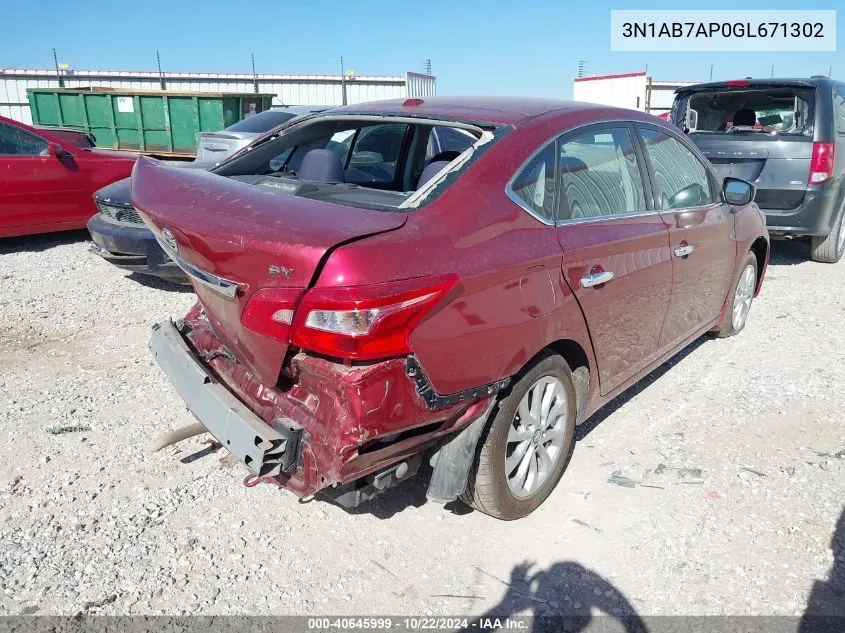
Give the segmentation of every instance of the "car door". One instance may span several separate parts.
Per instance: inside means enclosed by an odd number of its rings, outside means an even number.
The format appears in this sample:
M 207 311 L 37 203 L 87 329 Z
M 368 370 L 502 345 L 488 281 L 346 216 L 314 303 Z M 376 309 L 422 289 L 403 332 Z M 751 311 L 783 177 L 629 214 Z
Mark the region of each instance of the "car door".
M 733 238 L 734 220 L 730 206 L 723 202 L 712 171 L 682 139 L 661 128 L 644 124 L 636 124 L 637 133 L 642 146 L 651 181 L 654 207 L 660 212 L 669 228 L 670 243 L 672 250 L 673 289 L 665 324 L 660 339 L 660 350 L 669 350 L 697 333 L 717 318 L 723 306 L 732 281 L 736 257 L 736 244 Z
M 0 122 L 0 170 L 4 175 L 5 185 L 0 192 L 0 226 L 7 228 L 46 225 L 59 226 L 63 223 L 79 221 L 82 194 L 85 190 L 82 176 L 73 156 L 69 154 L 63 158 L 51 157 L 47 151 L 48 142 L 43 138 L 11 124 Z
M 659 213 L 652 209 L 645 185 L 645 170 L 641 153 L 634 141 L 634 129 L 629 124 L 620 122 L 582 128 L 558 138 L 558 217 L 556 231 L 562 251 L 562 273 L 574 293 L 586 320 L 597 362 L 601 393 L 606 394 L 641 370 L 656 358 L 660 333 L 669 304 L 672 286 L 672 274 L 668 229 Z

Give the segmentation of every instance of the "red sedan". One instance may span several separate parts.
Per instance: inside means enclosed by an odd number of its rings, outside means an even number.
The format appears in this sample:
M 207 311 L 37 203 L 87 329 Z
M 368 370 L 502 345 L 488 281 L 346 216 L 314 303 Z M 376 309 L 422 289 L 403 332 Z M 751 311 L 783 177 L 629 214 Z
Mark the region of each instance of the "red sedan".
M 0 116 L 0 237 L 85 228 L 87 220 L 97 212 L 93 199 L 93 193 L 104 186 L 128 176 L 137 157 L 131 154 L 91 148 L 86 135 L 72 131 L 39 129 Z
M 707 160 L 675 127 L 631 110 L 542 100 L 428 98 L 350 106 L 315 116 L 260 140 L 213 172 L 167 169 L 151 159 L 140 158 L 133 172 L 133 202 L 167 253 L 188 274 L 200 301 L 183 320 L 156 324 L 150 346 L 174 387 L 204 426 L 261 480 L 271 480 L 301 495 L 321 494 L 352 506 L 432 465 L 428 497 L 443 501 L 458 497 L 490 515 L 511 520 L 528 514 L 550 494 L 567 466 L 574 444 L 574 429 L 610 400 L 704 333 L 730 336 L 741 331 L 764 276 L 769 254 L 769 238 L 750 183 L 717 177 Z M 449 129 L 450 147 L 431 148 L 432 129 Z

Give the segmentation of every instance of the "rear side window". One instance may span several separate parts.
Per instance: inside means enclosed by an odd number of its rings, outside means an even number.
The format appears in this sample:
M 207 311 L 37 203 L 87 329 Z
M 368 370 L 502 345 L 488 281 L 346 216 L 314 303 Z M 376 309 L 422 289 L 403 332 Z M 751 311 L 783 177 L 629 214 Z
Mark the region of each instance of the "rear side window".
M 346 167 L 347 182 L 362 183 L 393 183 L 395 176 L 397 163 L 402 150 L 403 141 L 408 128 L 407 124 L 387 124 L 361 128 L 354 140 Z
M 47 142 L 43 139 L 11 125 L 0 123 L 0 155 L 38 156 L 46 154 L 47 150 Z
M 712 184 L 708 170 L 692 151 L 670 135 L 651 128 L 639 128 L 639 133 L 645 143 L 647 155 L 652 167 L 655 202 L 657 209 L 664 210 L 691 208 L 715 203 Z
M 453 152 L 462 153 L 474 144 L 477 139 L 473 134 L 468 131 L 462 129 L 443 126 L 435 126 L 431 130 L 428 140 L 426 155 L 425 159 L 427 162 L 443 152 Z
M 834 92 L 834 116 L 836 120 L 836 131 L 841 134 L 845 134 L 845 87 L 838 87 Z
M 555 144 L 551 143 L 538 153 L 513 179 L 510 186 L 510 190 L 516 201 L 522 206 L 541 219 L 550 222 L 554 222 L 555 164 Z
M 645 197 L 641 175 L 630 135 L 626 128 L 606 129 L 577 136 L 560 144 L 559 160 L 560 196 L 560 219 L 580 219 L 642 212 L 646 210 Z

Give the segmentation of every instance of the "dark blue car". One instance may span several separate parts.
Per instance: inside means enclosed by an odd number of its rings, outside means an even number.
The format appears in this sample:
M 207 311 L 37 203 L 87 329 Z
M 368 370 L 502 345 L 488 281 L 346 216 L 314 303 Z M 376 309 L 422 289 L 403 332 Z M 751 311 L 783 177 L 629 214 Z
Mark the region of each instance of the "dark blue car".
M 124 270 L 149 274 L 177 283 L 188 283 L 182 271 L 162 250 L 131 204 L 130 178 L 125 178 L 97 191 L 94 197 L 99 213 L 91 218 L 87 225 L 94 242 L 93 250 L 107 261 Z

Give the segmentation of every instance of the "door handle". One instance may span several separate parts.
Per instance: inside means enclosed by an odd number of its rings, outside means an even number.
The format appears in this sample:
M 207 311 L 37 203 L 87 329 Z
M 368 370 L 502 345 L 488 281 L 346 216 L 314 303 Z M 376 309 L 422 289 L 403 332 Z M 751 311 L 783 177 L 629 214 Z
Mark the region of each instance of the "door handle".
M 694 248 L 692 245 L 686 244 L 681 246 L 674 248 L 673 252 L 676 257 L 685 257 L 689 255 L 693 252 Z
M 614 273 L 610 271 L 604 271 L 602 272 L 592 273 L 582 277 L 580 281 L 581 285 L 585 288 L 592 287 L 604 284 L 608 282 L 614 278 Z

